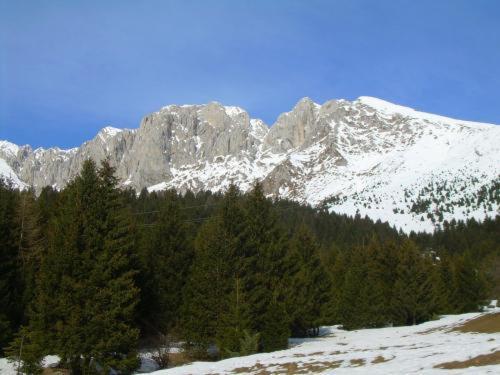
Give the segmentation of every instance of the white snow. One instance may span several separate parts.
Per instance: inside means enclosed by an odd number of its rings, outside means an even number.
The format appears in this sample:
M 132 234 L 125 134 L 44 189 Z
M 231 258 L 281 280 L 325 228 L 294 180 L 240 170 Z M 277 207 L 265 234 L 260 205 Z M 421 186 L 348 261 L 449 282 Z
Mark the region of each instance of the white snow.
M 457 124 L 475 127 L 481 126 L 485 127 L 492 126 L 496 126 L 498 125 L 484 123 L 460 120 L 438 115 L 418 111 L 412 108 L 391 103 L 381 99 L 367 96 L 360 96 L 356 101 L 379 111 L 392 114 L 398 114 L 412 118 L 426 120 L 433 122 L 450 124 Z
M 0 141 L 0 151 L 5 152 L 3 153 L 7 156 L 12 156 L 12 157 L 16 156 L 19 150 L 19 146 L 17 146 L 17 145 L 7 141 Z
M 239 373 L 252 374 L 263 373 L 264 370 L 274 374 L 287 374 L 286 367 L 295 364 L 298 369 L 310 370 L 306 373 L 350 374 L 354 373 L 365 374 L 439 374 L 446 371 L 433 366 L 452 361 L 463 361 L 479 355 L 488 354 L 499 349 L 500 333 L 489 334 L 450 332 L 450 328 L 486 313 L 470 313 L 466 314 L 445 316 L 440 319 L 415 326 L 345 331 L 335 327 L 324 327 L 322 331 L 325 335 L 321 337 L 308 339 L 290 339 L 291 349 L 229 359 L 217 362 L 197 362 L 184 366 L 155 372 L 154 375 L 209 374 L 234 374 L 238 368 Z M 500 374 L 500 364 L 455 370 L 447 370 L 446 373 L 455 374 Z M 323 366 L 322 371 L 312 371 L 313 366 Z M 500 312 L 500 309 L 493 309 L 487 313 Z M 386 361 L 377 363 L 382 358 Z
M 405 231 L 433 231 L 441 220 L 433 222 L 427 215 L 439 216 L 443 220 L 475 218 L 479 220 L 500 213 L 500 206 L 496 203 L 465 207 L 464 201 L 476 198 L 483 187 L 491 187 L 500 177 L 500 126 L 463 121 L 421 112 L 371 97 L 361 97 L 353 102 L 342 100 L 330 101 L 321 106 L 315 103 L 312 123 L 321 124 L 322 134 L 312 134 L 312 141 L 290 150 L 278 152 L 269 147 L 269 128 L 262 120 L 239 117 L 244 109 L 212 102 L 235 120 L 224 131 L 231 132 L 237 127 L 248 127 L 248 146 L 237 155 L 221 155 L 206 161 L 202 135 L 197 134 L 188 142 L 178 135 L 189 130 L 180 123 L 172 132 L 172 145 L 185 152 L 193 153 L 190 164 L 169 168 L 172 178 L 149 187 L 150 192 L 171 188 L 180 189 L 224 191 L 232 181 L 244 191 L 249 190 L 255 181 L 266 179 L 276 168 L 278 181 L 286 181 L 280 186 L 274 186 L 281 197 L 316 205 L 328 201 L 328 207 L 332 211 L 353 216 L 357 213 L 385 221 Z M 7 141 L 0 141 L 0 157 L 5 160 L 0 166 L 0 173 L 22 184 L 16 174 L 17 169 L 10 167 L 11 158 L 20 148 Z M 78 150 L 40 149 L 34 151 L 35 162 L 68 161 Z M 98 137 L 106 148 L 110 147 L 108 141 L 124 130 L 108 126 L 99 132 Z M 411 207 L 417 198 L 433 201 L 424 213 L 412 212 Z M 180 106 L 173 105 L 162 108 L 177 116 L 189 105 Z M 284 128 L 282 138 L 273 139 L 279 145 L 290 144 Z M 205 121 L 202 112 L 203 106 L 195 106 L 201 122 Z M 123 186 L 135 185 L 132 176 L 127 176 Z M 295 108 L 305 103 L 314 103 L 309 99 L 304 97 Z M 443 200 L 440 196 L 451 190 L 455 190 Z M 337 108 L 339 115 L 332 116 L 332 108 Z M 279 119 L 274 126 L 285 126 Z M 452 208 L 447 212 L 442 209 L 445 205 Z M 283 162 L 291 170 L 285 172 Z M 293 111 L 280 116 L 289 116 Z M 282 172 L 288 175 L 281 179 Z
M 262 140 L 268 132 L 269 131 L 269 127 L 260 119 L 250 119 L 250 130 L 249 134 L 255 138 L 259 140 Z
M 12 362 L 5 358 L 0 358 L 0 375 L 16 375 L 17 373 L 18 362 Z M 52 355 L 47 355 L 42 361 L 42 367 L 56 367 L 60 361 L 60 357 Z
M 337 202 L 330 204 L 330 210 L 353 216 L 358 212 L 375 220 L 387 221 L 406 232 L 415 231 L 433 231 L 438 224 L 427 218 L 428 212 L 417 214 L 411 211 L 411 201 L 416 199 L 420 190 L 428 185 L 454 187 L 459 190 L 444 203 L 452 203 L 454 210 L 450 212 L 442 212 L 443 220 L 475 218 L 480 220 L 487 216 L 494 216 L 500 208 L 496 204 L 466 209 L 460 208 L 459 200 L 475 196 L 480 188 L 487 186 L 500 176 L 500 127 L 487 124 L 471 123 L 423 113 L 374 98 L 362 97 L 355 102 L 339 101 L 349 113 L 339 120 L 328 120 L 318 111 L 321 121 L 330 121 L 331 134 L 306 147 L 301 147 L 280 153 L 274 153 L 264 148 L 265 138 L 269 129 L 261 120 L 251 119 L 249 135 L 260 141 L 259 151 L 254 157 L 243 152 L 236 157 L 220 155 L 211 161 L 204 161 L 171 170 L 172 179 L 150 187 L 150 191 L 172 188 L 197 190 L 201 189 L 224 190 L 231 182 L 235 183 L 244 191 L 250 189 L 254 181 L 264 179 L 281 163 L 289 161 L 293 169 L 289 185 L 278 187 L 279 194 L 284 197 L 316 205 L 333 196 L 340 197 Z M 376 109 L 377 115 L 386 118 L 388 125 L 380 127 L 370 125 L 365 118 L 373 113 L 366 106 Z M 240 113 L 240 107 L 223 107 L 232 114 Z M 434 204 L 429 208 L 430 212 L 439 211 L 439 206 Z M 404 121 L 394 121 L 394 114 L 404 117 Z M 200 140 L 196 138 L 196 148 L 200 149 Z M 332 153 L 329 148 L 332 143 L 334 148 Z
M 500 313 L 500 308 L 491 308 L 482 313 L 473 313 L 443 316 L 439 319 L 414 326 L 367 329 L 352 331 L 344 331 L 335 326 L 321 328 L 321 337 L 305 339 L 289 339 L 289 349 L 268 353 L 262 353 L 249 356 L 233 358 L 216 362 L 196 362 L 183 366 L 152 372 L 156 375 L 227 374 L 243 373 L 248 374 L 260 374 L 263 370 L 278 374 L 286 374 L 286 366 L 295 366 L 299 370 L 310 370 L 306 373 L 343 374 L 350 374 L 354 373 L 379 375 L 392 374 L 500 374 L 500 365 L 478 366 L 455 370 L 443 370 L 434 367 L 443 363 L 455 361 L 463 361 L 499 350 L 500 333 L 465 333 L 451 330 L 467 321 L 487 314 Z M 0 375 L 16 375 L 16 364 L 10 363 L 4 358 L 0 358 Z M 147 359 L 149 355 L 142 355 L 142 370 L 155 370 L 155 364 Z M 60 360 L 55 356 L 47 356 L 44 361 L 46 365 L 55 364 Z M 319 366 L 320 370 L 313 371 L 314 366 Z
M 107 139 L 111 138 L 124 131 L 124 129 L 120 129 L 110 126 L 106 126 L 99 131 L 98 136 L 101 140 L 101 141 L 105 142 L 108 140 Z
M 9 181 L 16 187 L 23 189 L 26 187 L 26 184 L 20 180 L 16 173 L 14 171 L 8 164 L 5 160 L 0 158 L 0 177 L 2 177 L 6 180 Z
M 239 115 L 245 112 L 242 108 L 235 106 L 224 106 L 225 111 L 227 115 L 231 117 Z

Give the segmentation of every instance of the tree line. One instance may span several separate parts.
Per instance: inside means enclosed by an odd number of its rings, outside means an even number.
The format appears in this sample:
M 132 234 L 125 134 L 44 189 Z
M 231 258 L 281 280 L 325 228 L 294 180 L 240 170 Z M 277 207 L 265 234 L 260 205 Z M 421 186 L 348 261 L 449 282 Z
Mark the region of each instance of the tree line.
M 223 193 L 140 192 L 120 189 L 112 167 L 106 160 L 99 167 L 88 159 L 77 177 L 59 192 L 47 186 L 37 196 L 30 190 L 19 191 L 0 179 L 0 345 L 8 356 L 19 363 L 25 373 L 39 373 L 44 355 L 57 354 L 73 374 L 108 373 L 110 368 L 128 374 L 137 367 L 139 342 L 158 335 L 172 335 L 184 343 L 192 358 L 229 357 L 286 348 L 290 337 L 317 336 L 321 325 L 341 324 L 347 329 L 417 324 L 444 313 L 460 313 L 479 309 L 496 281 L 484 267 L 483 255 L 499 258 L 498 218 L 493 222 L 459 224 L 471 229 L 467 231 L 455 224 L 446 227 L 447 233 L 405 235 L 386 224 L 357 216 L 351 218 L 289 201 L 267 199 L 259 182 L 245 195 L 232 185 Z M 468 239 L 475 239 L 479 231 L 485 239 L 480 251 L 468 243 Z

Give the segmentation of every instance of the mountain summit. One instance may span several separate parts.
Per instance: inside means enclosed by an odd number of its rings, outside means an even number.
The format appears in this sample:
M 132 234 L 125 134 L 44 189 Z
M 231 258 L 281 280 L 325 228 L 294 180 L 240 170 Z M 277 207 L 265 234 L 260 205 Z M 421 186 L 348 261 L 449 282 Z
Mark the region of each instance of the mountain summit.
M 0 173 L 21 188 L 31 186 L 38 190 L 48 185 L 60 189 L 78 173 L 86 157 L 97 161 L 109 156 L 124 187 L 154 190 L 174 188 L 180 191 L 223 190 L 233 181 L 245 192 L 256 180 L 262 180 L 267 194 L 325 206 L 334 211 L 353 215 L 357 213 L 390 222 L 403 230 L 431 230 L 446 220 L 484 217 L 497 214 L 500 206 L 500 126 L 458 120 L 420 112 L 371 97 L 361 97 L 354 101 L 332 100 L 320 105 L 307 98 L 301 99 L 290 112 L 282 113 L 270 128 L 260 119 L 253 119 L 241 108 L 213 102 L 203 105 L 170 105 L 144 117 L 139 128 L 134 130 L 105 127 L 91 140 L 77 148 L 66 150 L 55 148 L 33 150 L 30 146 L 18 146 L 6 141 L 0 141 Z

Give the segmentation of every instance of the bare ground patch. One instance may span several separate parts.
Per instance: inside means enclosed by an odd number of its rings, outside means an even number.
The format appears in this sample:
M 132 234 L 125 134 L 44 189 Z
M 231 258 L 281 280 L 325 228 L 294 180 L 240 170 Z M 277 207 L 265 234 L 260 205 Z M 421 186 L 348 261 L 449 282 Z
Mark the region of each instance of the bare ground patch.
M 69 375 L 71 370 L 59 368 L 44 368 L 42 372 L 42 375 Z
M 242 374 L 255 373 L 258 375 L 283 374 L 290 375 L 307 374 L 321 372 L 337 368 L 341 365 L 342 361 L 316 361 L 312 362 L 308 362 L 304 363 L 300 362 L 292 362 L 277 364 L 269 364 L 264 366 L 260 363 L 255 364 L 254 366 L 237 368 L 233 370 L 233 374 Z
M 493 313 L 491 314 L 487 314 L 474 319 L 468 321 L 456 327 L 451 330 L 452 332 L 475 333 L 500 333 L 500 313 Z
M 500 364 L 500 350 L 487 354 L 477 356 L 464 361 L 455 361 L 442 363 L 434 366 L 434 368 L 449 369 L 462 369 L 467 368 L 473 366 L 484 366 L 495 365 Z
M 392 359 L 387 359 L 384 357 L 380 355 L 378 356 L 377 357 L 373 359 L 371 363 L 373 364 L 377 364 L 387 362 L 393 359 L 391 358 Z
M 193 361 L 191 357 L 185 352 L 180 352 L 178 353 L 169 353 L 169 365 L 173 367 L 184 365 L 192 362 Z
M 365 359 L 351 359 L 350 361 L 351 367 L 357 367 L 364 366 L 366 362 Z

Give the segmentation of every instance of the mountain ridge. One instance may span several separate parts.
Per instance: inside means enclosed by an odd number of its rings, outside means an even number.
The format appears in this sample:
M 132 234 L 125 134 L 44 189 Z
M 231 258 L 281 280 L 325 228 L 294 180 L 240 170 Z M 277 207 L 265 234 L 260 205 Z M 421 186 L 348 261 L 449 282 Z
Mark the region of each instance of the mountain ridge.
M 139 190 L 146 188 L 153 190 L 175 188 L 181 191 L 223 190 L 233 181 L 245 192 L 257 180 L 262 180 L 267 195 L 287 198 L 316 205 L 325 205 L 330 209 L 351 215 L 358 213 L 390 222 L 404 230 L 431 230 L 446 220 L 484 217 L 498 214 L 498 184 L 500 153 L 500 126 L 459 120 L 418 111 L 375 98 L 363 96 L 353 101 L 331 100 L 320 105 L 304 97 L 288 112 L 282 113 L 270 128 L 260 119 L 252 119 L 243 108 L 213 102 L 203 105 L 169 105 L 145 116 L 138 129 L 120 129 L 108 126 L 100 130 L 96 136 L 79 147 L 66 150 L 55 148 L 33 150 L 30 146 L 18 146 L 6 141 L 0 141 L 0 173 L 20 187 L 31 185 L 37 190 L 47 185 L 60 189 L 79 172 L 83 160 L 89 157 L 97 161 L 108 156 L 117 169 L 117 174 L 123 185 Z M 470 201 L 482 188 L 488 191 L 488 199 L 471 210 Z M 454 185 L 464 189 L 442 198 L 437 192 L 452 189 Z M 464 212 L 461 208 L 460 199 L 470 206 Z M 425 211 L 414 209 L 414 205 L 426 207 Z M 426 187 L 429 194 L 420 191 Z

